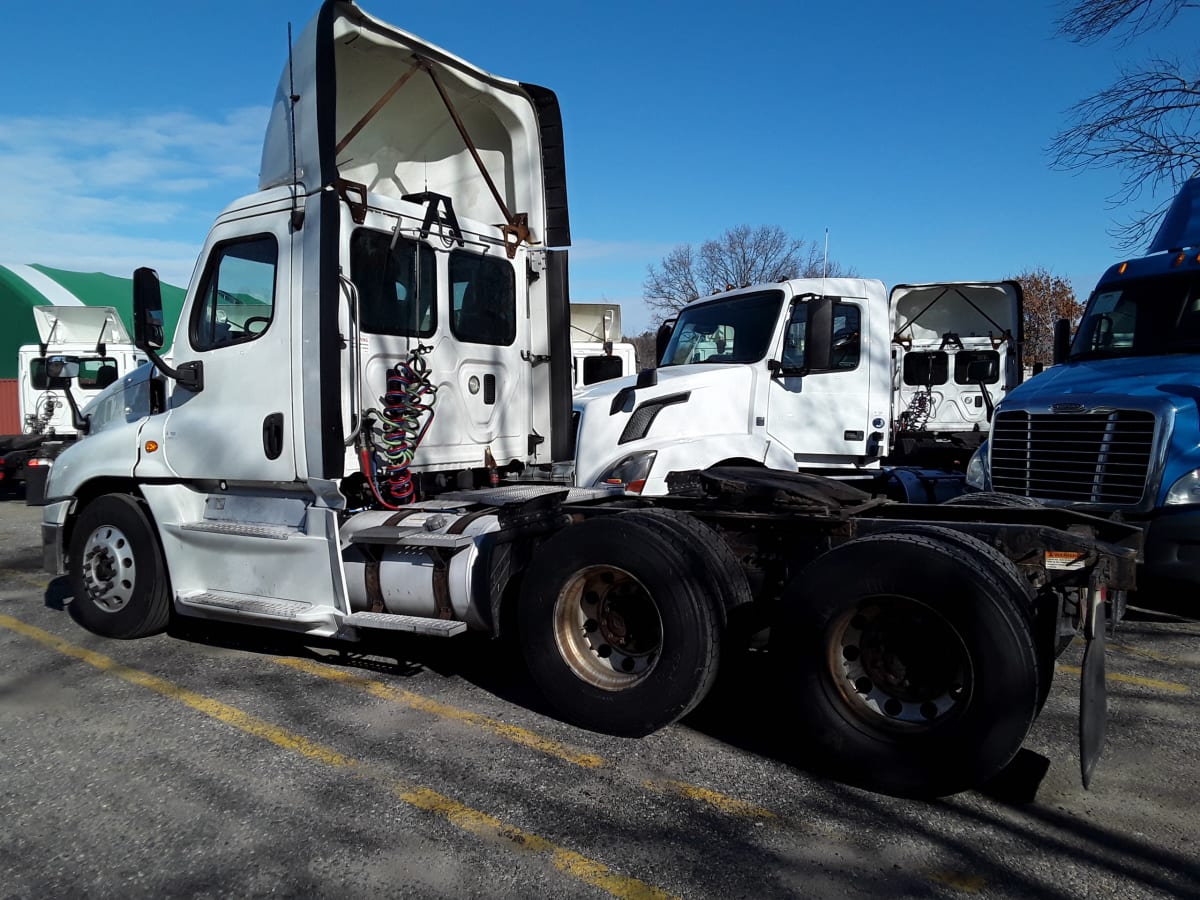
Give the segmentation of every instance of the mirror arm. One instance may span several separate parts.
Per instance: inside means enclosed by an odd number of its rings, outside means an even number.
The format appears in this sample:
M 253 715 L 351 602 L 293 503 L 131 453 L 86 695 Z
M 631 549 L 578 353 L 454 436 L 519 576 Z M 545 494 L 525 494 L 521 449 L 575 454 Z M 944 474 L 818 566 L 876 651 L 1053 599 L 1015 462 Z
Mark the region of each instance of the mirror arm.
M 199 393 L 204 389 L 203 362 L 199 360 L 185 363 L 175 368 L 168 366 L 154 349 L 144 344 L 138 344 L 138 348 L 146 352 L 154 367 L 163 374 L 177 381 L 179 385 L 192 392 Z
M 82 435 L 87 435 L 90 430 L 90 416 L 83 415 L 69 386 L 62 389 L 71 412 L 73 425 L 77 432 Z
M 986 418 L 989 423 L 992 421 L 995 407 L 995 405 L 986 386 L 985 382 L 981 379 L 978 384 L 984 398 L 986 413 Z

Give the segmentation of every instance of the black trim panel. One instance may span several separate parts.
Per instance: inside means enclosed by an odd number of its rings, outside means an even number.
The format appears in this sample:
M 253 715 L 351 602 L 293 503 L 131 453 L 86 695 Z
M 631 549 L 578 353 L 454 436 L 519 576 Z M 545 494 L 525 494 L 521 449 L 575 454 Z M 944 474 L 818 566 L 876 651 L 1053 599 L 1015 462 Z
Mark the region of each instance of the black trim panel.
M 546 221 L 542 244 L 547 247 L 567 247 L 571 242 L 565 170 L 565 144 L 560 107 L 556 95 L 549 89 L 535 85 L 522 83 L 522 88 L 530 95 L 539 124 L 541 140 Z

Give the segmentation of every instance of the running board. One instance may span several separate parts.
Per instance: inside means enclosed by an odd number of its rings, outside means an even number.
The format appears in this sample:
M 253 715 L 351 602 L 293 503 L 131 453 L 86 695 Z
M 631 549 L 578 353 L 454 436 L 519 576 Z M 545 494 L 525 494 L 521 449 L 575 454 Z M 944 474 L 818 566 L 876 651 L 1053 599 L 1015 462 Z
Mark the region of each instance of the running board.
M 475 540 L 473 536 L 457 534 L 431 533 L 413 529 L 407 530 L 401 528 L 385 526 L 374 526 L 354 533 L 350 539 L 350 543 L 419 547 L 431 547 L 455 550 L 471 545 Z
M 306 602 L 209 591 L 196 591 L 177 595 L 177 601 L 182 605 L 213 612 L 237 613 L 249 617 L 307 622 L 326 619 L 332 610 Z
M 234 521 L 208 520 L 180 523 L 179 530 L 263 538 L 279 540 L 286 540 L 292 536 L 300 534 L 298 530 L 282 526 L 253 524 Z
M 405 615 L 365 612 L 358 612 L 343 618 L 342 625 L 351 627 L 390 630 L 444 637 L 451 637 L 464 632 L 467 625 L 461 621 Z

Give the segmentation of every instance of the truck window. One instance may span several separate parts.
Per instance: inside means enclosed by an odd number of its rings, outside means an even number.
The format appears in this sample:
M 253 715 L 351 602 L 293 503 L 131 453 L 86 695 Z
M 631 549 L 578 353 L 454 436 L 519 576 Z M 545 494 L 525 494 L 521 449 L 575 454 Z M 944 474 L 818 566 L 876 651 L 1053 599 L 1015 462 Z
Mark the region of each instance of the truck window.
M 201 284 L 190 330 L 192 346 L 198 350 L 208 350 L 252 340 L 260 336 L 269 326 L 273 317 L 276 267 L 278 251 L 276 239 L 270 234 L 218 244 L 212 251 Z
M 80 366 L 79 376 L 74 382 L 79 389 L 97 389 L 105 387 L 117 380 L 119 372 L 116 359 L 107 357 L 90 357 L 86 358 L 72 357 Z M 46 358 L 36 358 L 31 360 L 30 373 L 30 382 L 33 389 L 42 390 L 71 383 L 65 379 L 50 379 L 46 373 Z
M 621 358 L 616 356 L 602 356 L 583 357 L 582 362 L 582 384 L 587 385 L 619 377 L 623 374 L 623 362 Z
M 673 329 L 670 341 L 660 362 L 660 366 L 683 365 L 698 363 L 756 363 L 766 356 L 778 318 L 783 296 L 781 292 L 771 291 L 737 296 L 687 307 L 681 312 Z
M 507 260 L 464 251 L 454 251 L 450 254 L 449 273 L 451 292 L 451 328 L 455 337 L 466 342 L 506 346 L 514 342 L 516 335 L 516 311 L 515 276 L 511 265 Z
M 1151 355 L 1181 352 L 1193 353 L 1200 348 L 1200 275 L 1193 272 L 1181 272 L 1152 278 L 1131 279 L 1118 283 L 1100 286 L 1092 296 L 1077 331 L 1071 353 L 1071 358 L 1129 355 Z
M 433 250 L 428 244 L 399 237 L 392 248 L 392 234 L 359 228 L 351 237 L 350 250 L 351 278 L 358 292 L 360 317 L 363 331 L 376 334 L 430 337 L 435 333 L 437 325 L 435 296 L 436 278 L 436 258 Z
M 904 384 L 910 386 L 933 386 L 945 384 L 949 379 L 949 358 L 947 352 L 940 351 L 920 351 L 905 353 L 902 366 L 902 375 Z
M 971 363 L 982 360 L 994 360 L 993 376 L 983 382 L 990 385 L 1000 381 L 1000 357 L 998 352 L 990 350 L 968 351 L 964 350 L 956 352 L 954 363 L 954 380 L 959 385 L 978 384 L 967 379 L 967 371 Z
M 859 365 L 861 354 L 861 311 L 856 305 L 835 302 L 833 313 L 833 351 L 831 357 L 831 365 L 838 370 L 853 370 Z M 794 306 L 787 328 L 781 361 L 786 369 L 801 369 L 805 367 L 805 337 L 808 307 L 807 301 Z

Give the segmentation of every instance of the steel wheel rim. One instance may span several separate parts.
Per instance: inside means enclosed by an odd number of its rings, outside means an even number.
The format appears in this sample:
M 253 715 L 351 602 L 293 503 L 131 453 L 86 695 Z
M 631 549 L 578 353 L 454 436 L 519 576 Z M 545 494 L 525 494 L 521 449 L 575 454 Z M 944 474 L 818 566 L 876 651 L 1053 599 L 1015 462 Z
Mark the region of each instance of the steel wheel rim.
M 832 624 L 827 645 L 828 673 L 848 706 L 861 720 L 872 726 L 909 731 L 922 731 L 937 727 L 958 716 L 970 702 L 973 688 L 973 673 L 970 655 L 960 633 L 944 615 L 914 598 L 898 595 L 881 595 L 863 599 L 857 607 L 843 614 Z
M 83 548 L 82 568 L 83 584 L 87 596 L 100 611 L 107 613 L 117 613 L 126 607 L 131 600 L 136 583 L 136 563 L 129 540 L 117 527 L 107 525 L 96 528 L 89 537 Z
M 627 689 L 642 681 L 655 666 L 661 649 L 663 630 L 661 616 L 653 598 L 639 580 L 625 570 L 610 566 L 593 566 L 579 570 L 560 589 L 554 608 L 553 622 L 555 641 L 561 655 L 576 675 L 590 685 L 605 690 L 618 691 Z

